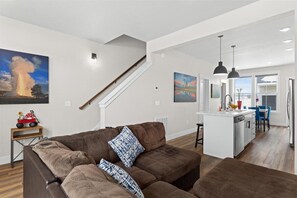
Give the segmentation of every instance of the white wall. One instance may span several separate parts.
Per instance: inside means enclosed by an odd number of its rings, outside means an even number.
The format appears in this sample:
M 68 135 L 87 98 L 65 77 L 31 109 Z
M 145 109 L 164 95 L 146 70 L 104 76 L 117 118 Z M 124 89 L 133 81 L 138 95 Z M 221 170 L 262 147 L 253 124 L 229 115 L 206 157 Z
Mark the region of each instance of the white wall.
M 83 111 L 77 108 L 103 88 L 121 73 L 134 63 L 145 54 L 145 43 L 125 37 L 116 40 L 108 44 L 104 45 L 57 32 L 24 23 L 3 17 L 0 17 L 0 48 L 42 55 L 49 56 L 49 64 L 50 104 L 22 105 L 0 105 L 0 164 L 9 163 L 10 145 L 10 128 L 16 127 L 15 126 L 19 111 L 26 113 L 32 108 L 40 120 L 45 129 L 45 136 L 54 136 L 73 133 L 92 129 L 96 125 L 99 120 L 99 113 L 98 100 L 93 103 Z M 98 58 L 97 63 L 92 63 L 90 57 L 92 52 L 97 53 Z M 65 101 L 71 101 L 72 105 L 69 107 L 65 107 Z M 18 151 L 20 147 L 15 146 Z
M 196 131 L 196 125 L 198 118 L 196 114 L 198 107 L 198 102 L 188 103 L 173 103 L 174 93 L 174 83 L 173 85 L 174 72 L 182 73 L 198 77 L 199 73 L 205 76 L 212 76 L 213 69 L 214 68 L 207 63 L 181 53 L 176 51 L 165 51 L 164 55 L 156 54 L 152 56 L 153 65 L 116 100 L 106 109 L 106 126 L 114 126 L 126 124 L 132 124 L 141 122 L 152 121 L 157 117 L 168 116 L 168 127 L 166 133 L 167 139 L 171 139 L 182 135 Z M 218 107 L 217 100 L 213 100 L 211 104 Z M 155 101 L 160 101 L 160 106 L 155 105 Z M 155 87 L 159 87 L 156 92 Z
M 273 74 L 277 73 L 279 74 L 278 95 L 277 103 L 278 107 L 277 111 L 271 113 L 271 118 L 270 122 L 272 125 L 283 126 L 287 126 L 287 103 L 288 82 L 289 77 L 294 77 L 295 71 L 295 65 L 283 65 L 281 66 L 269 67 L 256 69 L 242 70 L 239 71 L 240 75 L 243 76 L 259 75 L 264 74 Z

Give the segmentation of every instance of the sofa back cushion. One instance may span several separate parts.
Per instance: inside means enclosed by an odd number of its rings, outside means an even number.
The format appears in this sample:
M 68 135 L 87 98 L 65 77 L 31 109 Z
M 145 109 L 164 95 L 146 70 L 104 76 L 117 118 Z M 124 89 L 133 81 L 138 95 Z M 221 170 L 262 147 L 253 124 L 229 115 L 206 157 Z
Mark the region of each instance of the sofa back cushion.
M 92 159 L 90 159 L 86 153 L 82 151 L 73 151 L 61 143 L 56 141 L 46 140 L 40 142 L 33 146 L 33 151 L 35 151 L 43 162 L 44 162 L 54 175 L 63 180 L 75 166 L 81 165 L 84 164 L 89 164 L 93 163 Z
M 52 137 L 49 139 L 52 140 L 57 141 L 63 144 L 72 150 L 77 151 L 82 151 L 87 152 L 87 146 L 85 142 L 83 137 L 89 135 L 97 133 L 99 131 L 88 131 L 86 132 L 76 133 L 76 134 L 60 136 Z
M 126 190 L 118 184 L 106 173 L 102 170 L 98 168 L 94 165 L 82 165 L 74 168 L 69 174 L 63 182 L 62 187 L 65 192 L 69 198 L 77 198 L 88 197 L 104 197 L 125 198 L 131 198 L 135 197 L 133 194 Z
M 165 129 L 162 123 L 158 122 L 146 122 L 146 123 L 131 125 L 127 125 L 127 126 L 133 133 L 137 138 L 141 145 L 145 148 L 145 152 L 147 152 L 151 150 L 153 150 L 162 146 L 165 145 L 166 141 L 165 134 Z M 123 127 L 117 127 L 119 131 L 121 131 Z
M 120 160 L 116 153 L 114 151 L 108 143 L 108 141 L 109 141 L 116 137 L 119 133 L 118 129 L 112 128 L 108 128 L 110 129 L 102 129 L 97 132 L 98 133 L 88 135 L 84 137 L 84 140 L 87 146 L 87 153 L 91 156 L 92 156 L 98 165 L 99 161 L 103 158 L 113 163 L 114 163 Z
M 108 141 L 109 141 L 116 137 L 119 133 L 119 131 L 115 128 L 109 128 L 107 129 L 102 129 L 95 131 L 91 131 L 79 133 L 71 135 L 59 136 L 51 138 L 50 139 L 50 140 L 54 140 L 60 142 L 71 149 L 72 150 L 78 151 L 82 151 L 86 152 L 89 156 L 93 157 L 96 163 L 98 164 L 101 158 L 103 158 L 109 161 L 114 163 L 120 160 L 119 159 L 118 157 L 111 147 L 109 146 Z

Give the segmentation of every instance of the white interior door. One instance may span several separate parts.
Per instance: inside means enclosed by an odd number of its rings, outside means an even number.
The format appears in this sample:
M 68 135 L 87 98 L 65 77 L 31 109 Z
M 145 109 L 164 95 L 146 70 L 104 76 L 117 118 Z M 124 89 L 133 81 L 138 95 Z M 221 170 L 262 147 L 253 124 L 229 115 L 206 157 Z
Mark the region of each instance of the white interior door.
M 209 101 L 210 97 L 209 84 L 209 79 L 206 79 L 202 78 L 201 80 L 200 78 L 199 97 L 199 111 L 208 112 L 209 110 Z M 198 117 L 198 121 L 199 123 L 203 122 L 203 117 L 199 115 Z

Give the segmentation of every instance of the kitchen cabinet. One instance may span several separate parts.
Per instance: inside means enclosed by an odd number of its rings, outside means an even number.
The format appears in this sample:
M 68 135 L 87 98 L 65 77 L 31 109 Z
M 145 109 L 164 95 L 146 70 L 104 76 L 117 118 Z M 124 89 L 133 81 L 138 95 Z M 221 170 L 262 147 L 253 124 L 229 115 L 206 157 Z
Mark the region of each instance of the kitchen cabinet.
M 236 110 L 234 111 L 226 111 L 204 112 L 197 112 L 198 115 L 203 115 L 204 132 L 203 143 L 203 154 L 204 154 L 220 158 L 233 157 L 238 155 L 244 149 L 245 131 L 245 124 L 243 120 L 239 124 L 234 122 L 236 117 L 240 116 L 249 117 L 251 120 L 254 116 L 254 110 Z M 252 138 L 252 133 L 250 132 L 248 138 L 245 140 L 249 142 Z
M 245 121 L 244 138 L 244 146 L 248 146 L 246 145 L 251 142 L 255 137 L 255 113 L 251 113 L 253 114 L 249 114 L 245 116 Z

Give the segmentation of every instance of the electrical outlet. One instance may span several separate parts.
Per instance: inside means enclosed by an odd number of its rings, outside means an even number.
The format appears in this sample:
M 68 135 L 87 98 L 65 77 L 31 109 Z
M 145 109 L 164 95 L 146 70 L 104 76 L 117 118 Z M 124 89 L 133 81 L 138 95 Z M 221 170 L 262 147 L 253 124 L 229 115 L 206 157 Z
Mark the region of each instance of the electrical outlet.
M 155 103 L 156 106 L 160 106 L 160 101 L 158 100 L 156 100 Z
M 65 105 L 66 107 L 70 107 L 71 105 L 71 101 L 65 101 Z

